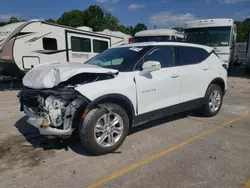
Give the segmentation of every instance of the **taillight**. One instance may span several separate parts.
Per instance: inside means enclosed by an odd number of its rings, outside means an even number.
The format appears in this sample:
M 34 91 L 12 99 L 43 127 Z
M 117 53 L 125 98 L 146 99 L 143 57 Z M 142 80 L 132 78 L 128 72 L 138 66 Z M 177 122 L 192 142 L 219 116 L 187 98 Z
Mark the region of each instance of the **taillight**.
M 134 38 L 129 38 L 129 42 L 128 40 L 129 44 L 134 43 Z
M 222 65 L 227 71 L 228 67 L 227 64 L 222 64 Z

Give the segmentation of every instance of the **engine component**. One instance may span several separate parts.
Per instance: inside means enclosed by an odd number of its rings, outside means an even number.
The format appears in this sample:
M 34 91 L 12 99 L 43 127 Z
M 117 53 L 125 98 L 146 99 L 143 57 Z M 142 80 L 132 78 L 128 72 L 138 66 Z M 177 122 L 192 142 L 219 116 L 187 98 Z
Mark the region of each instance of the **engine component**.
M 45 105 L 44 107 L 48 112 L 48 116 L 50 116 L 46 118 L 50 120 L 52 125 L 56 127 L 58 127 L 62 125 L 63 123 L 63 118 L 65 110 L 65 107 L 66 101 L 57 97 L 53 96 L 48 96 L 45 101 Z

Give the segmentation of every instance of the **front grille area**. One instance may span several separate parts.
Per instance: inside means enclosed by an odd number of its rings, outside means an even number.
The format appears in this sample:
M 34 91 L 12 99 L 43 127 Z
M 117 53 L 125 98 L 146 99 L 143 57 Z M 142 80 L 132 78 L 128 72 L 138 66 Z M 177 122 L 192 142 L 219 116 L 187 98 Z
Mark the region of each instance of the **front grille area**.
M 28 89 L 30 88 L 23 87 L 20 94 L 20 99 L 22 104 L 28 107 L 38 107 L 39 105 L 38 101 L 38 97 L 40 93 L 39 91 L 32 89 Z

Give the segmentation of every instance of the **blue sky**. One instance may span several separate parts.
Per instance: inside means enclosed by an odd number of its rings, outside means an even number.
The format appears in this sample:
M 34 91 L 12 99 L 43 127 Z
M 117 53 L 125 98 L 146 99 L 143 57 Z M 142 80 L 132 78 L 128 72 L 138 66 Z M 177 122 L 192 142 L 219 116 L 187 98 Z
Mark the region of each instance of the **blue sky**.
M 46 19 L 50 18 L 57 19 L 63 12 L 75 9 L 85 10 L 90 4 L 96 4 L 107 10 L 111 11 L 113 15 L 119 18 L 121 24 L 128 25 L 134 25 L 139 22 L 146 24 L 150 29 L 155 25 L 159 28 L 166 28 L 176 26 L 182 26 L 187 21 L 203 18 L 214 18 L 218 17 L 223 18 L 223 17 L 232 18 L 236 20 L 242 20 L 250 16 L 250 0 L 39 0 L 1 0 L 0 11 L 0 20 L 5 20 L 13 15 L 23 19 L 33 19 L 37 18 L 42 19 Z

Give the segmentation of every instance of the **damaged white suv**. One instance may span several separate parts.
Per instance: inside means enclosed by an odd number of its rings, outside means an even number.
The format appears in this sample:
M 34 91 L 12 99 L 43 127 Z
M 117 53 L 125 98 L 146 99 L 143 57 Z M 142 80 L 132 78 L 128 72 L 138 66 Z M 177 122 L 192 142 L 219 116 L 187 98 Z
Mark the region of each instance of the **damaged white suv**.
M 198 109 L 206 116 L 214 116 L 219 112 L 227 86 L 227 68 L 210 47 L 192 44 L 172 42 L 151 42 L 149 43 L 138 43 L 111 48 L 90 60 L 86 64 L 68 63 L 53 63 L 39 66 L 29 71 L 23 79 L 23 87 L 20 93 L 21 110 L 30 117 L 28 122 L 39 129 L 41 135 L 70 136 L 74 129 L 78 131 L 82 142 L 89 152 L 96 155 L 112 152 L 121 146 L 131 127 L 165 116 L 188 110 Z

